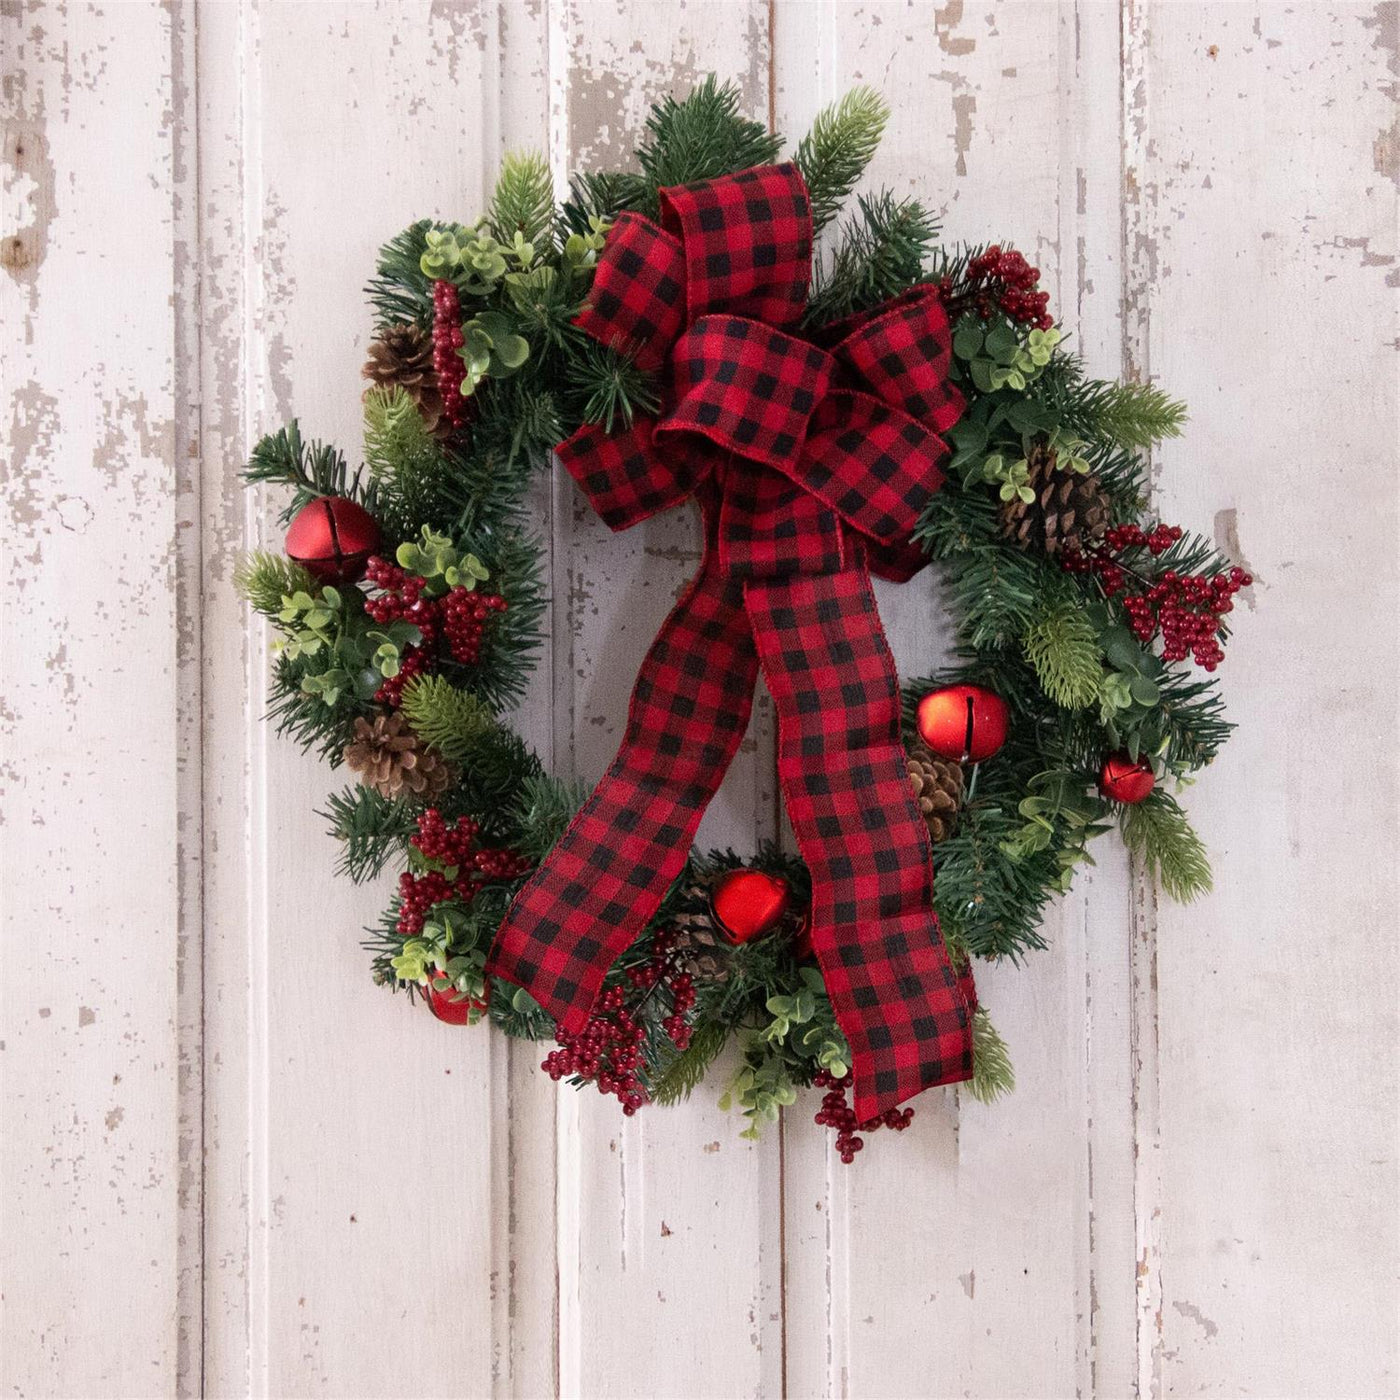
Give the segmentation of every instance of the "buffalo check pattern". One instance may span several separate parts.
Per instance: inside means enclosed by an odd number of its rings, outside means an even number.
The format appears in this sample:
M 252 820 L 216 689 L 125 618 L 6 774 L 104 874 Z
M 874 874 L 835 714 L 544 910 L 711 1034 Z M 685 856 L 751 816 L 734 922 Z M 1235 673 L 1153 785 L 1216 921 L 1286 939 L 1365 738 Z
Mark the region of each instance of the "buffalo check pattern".
M 563 837 L 520 892 L 498 934 L 487 971 L 527 988 L 566 1031 L 582 1029 L 613 960 L 640 934 L 684 864 L 697 826 L 744 736 L 760 663 L 779 715 L 779 775 L 795 834 L 813 875 L 812 939 L 835 1012 L 852 1050 L 857 1115 L 868 1118 L 931 1086 L 971 1075 L 972 977 L 951 967 L 933 911 L 929 835 L 912 797 L 899 738 L 900 703 L 895 673 L 876 610 L 869 574 L 906 579 L 924 562 L 909 534 L 942 478 L 946 434 L 964 407 L 949 379 L 950 328 L 935 290 L 921 287 L 811 339 L 800 332 L 810 280 L 812 235 L 807 191 L 795 166 L 783 164 L 660 192 L 661 225 L 627 213 L 610 230 L 580 328 L 661 375 L 662 410 L 611 434 L 587 424 L 557 449 L 560 458 L 609 527 L 622 529 L 693 494 L 703 507 L 706 547 L 701 569 L 660 630 L 638 673 L 620 753 Z

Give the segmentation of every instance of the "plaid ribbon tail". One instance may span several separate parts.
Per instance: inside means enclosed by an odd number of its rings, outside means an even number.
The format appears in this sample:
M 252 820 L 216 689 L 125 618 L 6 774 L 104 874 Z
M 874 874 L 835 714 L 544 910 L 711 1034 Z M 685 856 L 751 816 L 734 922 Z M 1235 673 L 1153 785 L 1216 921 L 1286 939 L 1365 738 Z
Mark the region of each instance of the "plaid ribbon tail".
M 856 1116 L 865 1121 L 932 1086 L 967 1079 L 973 1072 L 971 1016 L 976 1004 L 970 970 L 958 974 L 951 965 L 932 904 L 932 866 L 929 833 L 914 801 L 900 738 L 900 699 L 894 664 L 884 637 L 866 567 L 859 561 L 837 573 L 747 580 L 745 600 L 765 678 L 779 718 L 779 778 L 798 845 L 813 877 L 812 938 L 836 1017 L 852 1049 Z
M 719 574 L 710 551 L 702 568 L 662 626 L 638 673 L 622 745 L 610 768 L 550 854 L 519 893 L 499 931 L 486 972 L 526 988 L 566 1032 L 581 1031 L 612 964 L 652 918 L 669 886 L 681 871 L 703 812 L 720 784 L 747 728 L 759 666 L 743 604 L 742 583 Z

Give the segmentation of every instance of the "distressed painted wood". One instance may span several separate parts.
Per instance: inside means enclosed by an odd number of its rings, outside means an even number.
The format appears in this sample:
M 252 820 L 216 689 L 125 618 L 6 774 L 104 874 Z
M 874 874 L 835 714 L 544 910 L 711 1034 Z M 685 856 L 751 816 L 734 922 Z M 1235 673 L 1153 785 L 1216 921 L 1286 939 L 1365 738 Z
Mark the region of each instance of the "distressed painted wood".
M 0 258 L 6 478 L 0 962 L 0 1378 L 15 1395 L 637 1396 L 1392 1395 L 1396 1393 L 1395 781 L 1397 18 L 1394 4 L 975 3 L 971 0 L 272 0 L 96 6 L 0 4 L 6 187 Z M 1193 404 L 1189 435 L 1160 452 L 1163 515 L 1204 524 L 1260 578 L 1227 667 L 1238 738 L 1187 799 L 1216 856 L 1217 893 L 1186 912 L 1161 902 L 1113 851 L 1047 921 L 1048 952 L 979 979 L 1017 1060 L 1019 1093 L 990 1110 L 951 1090 L 925 1095 L 914 1130 L 844 1169 L 803 1109 L 753 1147 L 704 1091 L 684 1107 L 629 1119 L 536 1073 L 537 1050 L 436 1024 L 368 985 L 355 941 L 385 894 L 330 879 L 336 852 L 312 815 L 334 780 L 260 724 L 267 640 L 231 595 L 236 551 L 278 537 L 273 507 L 248 500 L 233 475 L 255 437 L 289 417 L 354 451 L 366 317 L 360 291 L 381 239 L 419 214 L 471 215 L 506 148 L 542 146 L 558 176 L 625 156 L 653 99 L 713 69 L 738 80 L 746 108 L 796 137 L 821 105 L 858 80 L 881 87 L 895 112 L 873 181 L 918 194 L 942 212 L 948 238 L 1002 236 L 1032 254 L 1093 370 L 1161 380 Z M 615 749 L 636 664 L 699 556 L 696 523 L 682 511 L 613 537 L 558 477 L 535 495 L 553 590 L 552 639 L 518 723 L 557 769 L 595 779 Z M 772 775 L 773 715 L 761 695 L 749 739 L 701 835 L 743 848 L 784 831 Z M 906 673 L 934 668 L 947 645 L 932 578 L 881 593 L 891 642 Z

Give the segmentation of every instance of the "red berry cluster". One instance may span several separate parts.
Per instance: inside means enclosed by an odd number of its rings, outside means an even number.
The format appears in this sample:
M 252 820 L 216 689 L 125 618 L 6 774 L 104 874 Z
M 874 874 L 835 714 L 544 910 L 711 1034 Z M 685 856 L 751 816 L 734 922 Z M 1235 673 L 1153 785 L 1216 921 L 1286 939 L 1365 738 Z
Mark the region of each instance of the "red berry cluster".
M 847 1091 L 852 1081 L 849 1073 L 838 1079 L 823 1069 L 813 1078 L 814 1085 L 825 1090 L 821 1108 L 814 1118 L 816 1124 L 833 1128 L 837 1134 L 835 1145 L 843 1163 L 850 1164 L 865 1145 L 860 1133 L 870 1133 L 883 1126 L 901 1132 L 909 1126 L 914 1115 L 914 1108 L 892 1108 L 872 1119 L 859 1122 L 847 1099 Z
M 478 845 L 480 824 L 462 815 L 450 826 L 437 808 L 429 808 L 419 816 L 417 832 L 410 842 L 425 859 L 440 867 L 417 876 L 405 870 L 399 879 L 400 911 L 396 930 L 405 938 L 419 933 L 432 906 L 450 899 L 469 901 L 483 882 L 513 879 L 529 870 L 529 861 L 507 848 L 488 848 Z
M 501 596 L 459 587 L 453 589 L 440 600 L 444 635 L 454 659 L 463 664 L 475 664 L 480 658 L 482 639 L 486 623 L 492 613 L 506 611 L 507 604 Z
M 969 308 L 985 320 L 997 309 L 1016 322 L 1046 331 L 1052 327 L 1053 319 L 1048 312 L 1049 293 L 1038 290 L 1040 270 L 1029 264 L 1020 252 L 992 244 L 984 253 L 969 260 L 966 272 L 966 282 L 957 299 L 957 311 Z M 945 278 L 939 285 L 946 303 L 951 303 L 956 289 L 952 278 Z
M 1122 561 L 1129 550 L 1145 549 L 1156 559 L 1182 537 L 1181 527 L 1158 524 L 1150 533 L 1133 523 L 1113 526 L 1106 532 L 1103 547 L 1087 555 L 1076 552 L 1064 554 L 1061 565 L 1069 572 L 1096 574 L 1107 597 L 1120 595 L 1133 634 L 1145 645 L 1161 634 L 1163 660 L 1171 664 L 1190 657 L 1207 672 L 1213 672 L 1225 657 L 1220 639 L 1221 618 L 1232 610 L 1234 594 L 1253 583 L 1253 576 L 1238 566 L 1213 574 L 1181 574 L 1170 568 L 1156 578 L 1148 578 Z M 1140 591 L 1129 592 L 1130 577 Z
M 626 1115 L 631 1117 L 647 1100 L 638 1071 L 642 1066 L 642 1048 L 647 1033 L 642 1014 L 646 1001 L 660 989 L 669 991 L 673 1010 L 662 1020 L 663 1030 L 679 1051 L 689 1046 L 692 1031 L 686 1018 L 697 1000 L 692 977 L 678 968 L 672 954 L 675 939 L 665 931 L 654 936 L 650 960 L 626 972 L 633 1000 L 629 1006 L 629 986 L 617 985 L 605 990 L 583 1030 L 576 1034 L 560 1029 L 555 1037 L 559 1048 L 548 1053 L 540 1067 L 555 1081 L 570 1077 L 595 1082 L 600 1094 L 617 1096 Z
M 374 698 L 396 707 L 407 679 L 426 670 L 439 643 L 445 640 L 450 656 L 462 665 L 479 662 L 486 623 L 492 614 L 506 611 L 508 605 L 501 596 L 457 586 L 438 599 L 423 596 L 427 581 L 376 555 L 368 561 L 366 579 L 380 592 L 366 600 L 366 613 L 381 625 L 404 619 L 421 630 L 423 644 L 406 648 L 401 658 L 400 674 L 386 681 Z
M 641 1047 L 646 1037 L 646 1028 L 626 1007 L 626 990 L 618 985 L 604 992 L 583 1030 L 575 1034 L 560 1029 L 556 1036 L 559 1048 L 550 1052 L 540 1065 L 553 1081 L 573 1076 L 595 1082 L 600 1093 L 616 1095 L 625 1115 L 632 1116 L 647 1100 L 637 1072 L 641 1059 Z
M 434 367 L 445 416 L 454 428 L 460 428 L 469 420 L 471 403 L 460 393 L 464 369 L 457 353 L 464 343 L 461 321 L 460 299 L 456 286 L 449 281 L 439 280 L 434 282 L 434 312 L 433 341 Z

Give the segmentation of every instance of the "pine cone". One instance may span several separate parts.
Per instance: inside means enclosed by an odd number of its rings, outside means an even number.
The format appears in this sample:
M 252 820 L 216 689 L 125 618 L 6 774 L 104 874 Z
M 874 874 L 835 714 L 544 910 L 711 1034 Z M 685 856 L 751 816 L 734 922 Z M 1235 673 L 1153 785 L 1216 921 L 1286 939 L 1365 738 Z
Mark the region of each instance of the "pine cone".
M 364 785 L 391 799 L 408 795 L 431 799 L 442 793 L 451 782 L 452 776 L 449 766 L 436 752 L 424 746 L 399 713 L 377 716 L 372 723 L 362 717 L 355 720 L 355 738 L 343 751 L 344 761 Z
M 908 751 L 907 766 L 916 801 L 927 823 L 932 841 L 936 845 L 952 834 L 962 802 L 964 783 L 962 767 L 957 763 L 934 755 L 921 740 L 915 742 Z
M 1000 524 L 1003 535 L 1023 549 L 1039 546 L 1052 558 L 1066 548 L 1086 553 L 1100 541 L 1110 521 L 1109 504 L 1096 475 L 1056 469 L 1056 452 L 1043 439 L 1034 443 L 1028 456 L 1029 484 L 1036 496 L 1030 504 L 1016 497 L 1000 506 Z
M 715 929 L 706 914 L 680 915 L 669 927 L 675 941 L 673 947 L 681 969 L 687 973 L 698 983 L 723 983 L 729 979 L 730 947 Z
M 376 387 L 401 387 L 412 399 L 429 432 L 445 438 L 453 429 L 445 417 L 434 362 L 433 344 L 429 334 L 411 322 L 387 327 L 370 345 L 362 374 Z

